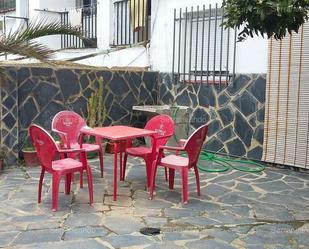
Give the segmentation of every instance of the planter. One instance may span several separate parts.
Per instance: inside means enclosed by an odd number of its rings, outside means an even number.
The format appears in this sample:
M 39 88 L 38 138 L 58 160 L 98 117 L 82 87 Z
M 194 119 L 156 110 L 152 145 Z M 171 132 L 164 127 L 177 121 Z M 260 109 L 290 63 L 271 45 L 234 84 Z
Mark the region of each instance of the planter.
M 37 157 L 36 151 L 34 150 L 22 150 L 25 163 L 26 166 L 31 167 L 37 166 L 39 165 L 39 161 Z
M 114 154 L 114 144 L 109 142 L 106 145 L 106 153 Z M 120 141 L 118 148 L 118 152 L 124 152 L 126 148 L 126 141 L 122 141 L 121 143 Z

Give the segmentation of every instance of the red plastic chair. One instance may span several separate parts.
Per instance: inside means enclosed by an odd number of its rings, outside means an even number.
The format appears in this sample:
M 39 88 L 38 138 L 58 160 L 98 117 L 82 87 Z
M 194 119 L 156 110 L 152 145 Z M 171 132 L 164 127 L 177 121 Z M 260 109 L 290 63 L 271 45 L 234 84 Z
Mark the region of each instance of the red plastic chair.
M 90 205 L 93 203 L 93 185 L 91 169 L 87 163 L 86 154 L 83 149 L 59 149 L 54 140 L 44 129 L 37 125 L 30 125 L 29 129 L 29 133 L 33 144 L 36 150 L 38 158 L 40 162 L 41 168 L 41 172 L 39 181 L 38 192 L 38 203 L 41 203 L 41 196 L 43 180 L 45 172 L 52 173 L 52 211 L 57 211 L 58 203 L 58 198 L 59 184 L 62 176 L 65 176 L 65 193 L 70 195 L 71 180 L 73 173 L 78 172 L 82 174 L 83 170 L 86 170 L 87 174 L 88 186 L 89 191 Z M 79 153 L 80 157 L 80 161 L 75 160 L 71 158 L 56 160 L 58 155 L 68 153 Z
M 195 173 L 197 186 L 197 192 L 200 196 L 200 184 L 199 175 L 198 171 L 197 164 L 199 157 L 200 152 L 207 135 L 208 127 L 207 125 L 203 125 L 196 130 L 183 145 L 179 147 L 161 146 L 159 149 L 158 157 L 153 163 L 151 174 L 150 199 L 153 199 L 153 193 L 155 186 L 155 179 L 156 171 L 158 166 L 162 166 L 169 169 L 169 188 L 173 190 L 174 184 L 174 180 L 175 170 L 179 170 L 182 179 L 183 202 L 185 205 L 188 201 L 188 173 L 189 169 L 193 168 Z M 171 150 L 176 151 L 176 155 L 170 155 L 164 156 L 164 150 Z M 188 157 L 179 156 L 177 152 L 185 151 Z
M 61 111 L 55 115 L 52 121 L 52 131 L 58 133 L 62 141 L 66 148 L 73 149 L 80 149 L 79 138 L 81 128 L 87 126 L 86 122 L 81 116 L 76 113 L 72 111 Z M 103 177 L 103 155 L 102 146 L 99 140 L 96 139 L 97 144 L 82 143 L 82 148 L 87 152 L 91 152 L 98 151 L 99 155 L 101 173 L 101 177 Z
M 151 137 L 152 147 L 147 147 L 143 146 L 137 147 L 131 147 L 126 149 L 125 152 L 122 174 L 121 178 L 124 180 L 126 167 L 127 157 L 129 155 L 136 157 L 140 157 L 144 159 L 146 164 L 147 187 L 150 188 L 150 180 L 151 166 L 157 155 L 159 146 L 165 145 L 168 140 L 174 133 L 174 122 L 170 116 L 162 114 L 164 115 L 159 115 L 154 117 L 148 121 L 144 129 L 156 131 L 158 133 Z M 166 178 L 167 180 L 167 171 L 165 171 Z

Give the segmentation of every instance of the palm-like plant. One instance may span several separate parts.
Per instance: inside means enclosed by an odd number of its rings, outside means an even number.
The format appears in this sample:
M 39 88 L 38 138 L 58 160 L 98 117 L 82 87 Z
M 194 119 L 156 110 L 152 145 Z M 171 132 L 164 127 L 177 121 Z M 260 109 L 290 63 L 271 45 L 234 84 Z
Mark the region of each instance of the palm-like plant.
M 87 39 L 82 34 L 77 27 L 74 27 L 70 25 L 64 25 L 59 22 L 52 22 L 48 23 L 45 21 L 41 22 L 34 22 L 29 24 L 27 28 L 23 29 L 19 29 L 14 32 L 10 32 L 5 38 L 4 36 L 0 38 L 0 54 L 11 54 L 18 55 L 22 56 L 26 58 L 34 58 L 43 61 L 50 59 L 54 52 L 54 51 L 44 45 L 41 44 L 34 40 L 34 39 L 45 36 L 52 35 L 57 35 L 62 34 L 73 35 L 78 37 L 83 40 Z

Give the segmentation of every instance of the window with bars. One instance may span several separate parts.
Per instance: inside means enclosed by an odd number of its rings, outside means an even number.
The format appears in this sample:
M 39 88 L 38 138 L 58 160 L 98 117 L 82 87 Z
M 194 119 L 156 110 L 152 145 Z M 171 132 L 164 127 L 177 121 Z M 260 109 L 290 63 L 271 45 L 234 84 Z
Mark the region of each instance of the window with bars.
M 173 50 L 173 73 L 177 75 L 180 82 L 206 83 L 228 83 L 235 73 L 235 49 L 236 41 L 235 30 L 225 29 L 221 25 L 224 19 L 224 10 L 216 6 L 212 9 L 211 4 L 207 10 L 205 6 L 189 9 L 180 9 L 178 13 L 174 9 L 174 27 Z
M 86 7 L 93 6 L 97 4 L 97 0 L 75 0 L 76 5 L 75 3 L 76 8 L 81 8 Z
M 114 9 L 114 26 L 113 28 L 114 32 L 112 44 L 114 46 L 135 44 L 141 42 L 150 40 L 151 1 L 152 0 L 116 0 L 113 5 Z
M 78 27 L 83 34 L 88 39 L 82 40 L 75 36 L 69 35 L 61 35 L 61 48 L 97 48 L 97 9 L 96 0 L 92 0 L 84 1 L 80 0 L 76 2 L 76 9 L 71 10 L 60 13 L 60 20 L 63 25 L 72 25 Z M 83 7 L 77 7 L 81 5 Z
M 1 0 L 0 3 L 0 13 L 6 12 L 12 10 L 14 10 L 16 7 L 16 0 Z

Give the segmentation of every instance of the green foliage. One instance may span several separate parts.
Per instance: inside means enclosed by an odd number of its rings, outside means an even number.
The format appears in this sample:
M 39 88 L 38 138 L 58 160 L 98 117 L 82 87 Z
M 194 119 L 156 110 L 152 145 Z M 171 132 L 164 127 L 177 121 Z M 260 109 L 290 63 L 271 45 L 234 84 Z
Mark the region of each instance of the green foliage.
M 236 28 L 242 28 L 242 31 L 238 35 L 238 40 L 241 41 L 245 39 L 249 36 L 260 35 L 264 36 L 266 34 L 268 38 L 273 37 L 276 39 L 282 39 L 288 32 L 290 33 L 293 31 L 298 32 L 300 27 L 308 18 L 309 0 L 255 0 L 223 0 L 223 6 L 225 10 L 227 20 L 223 23 L 224 27 Z
M 43 45 L 33 40 L 40 37 L 51 35 L 67 34 L 76 36 L 83 40 L 87 39 L 82 36 L 81 32 L 77 28 L 70 25 L 64 25 L 59 22 L 49 22 L 42 20 L 44 21 L 38 22 L 30 23 L 28 27 L 24 29 L 22 27 L 18 29 L 14 32 L 10 33 L 5 37 L 4 36 L 0 37 L 0 55 L 5 53 L 10 54 L 14 54 L 23 56 L 27 58 L 34 58 L 42 61 L 50 59 L 54 52 L 54 51 Z
M 100 127 L 104 125 L 105 120 L 107 116 L 106 110 L 104 104 L 103 98 L 104 92 L 104 82 L 103 77 L 100 77 L 98 81 L 98 89 L 95 90 L 91 95 L 91 96 L 88 101 L 87 106 L 87 114 L 88 112 L 87 118 L 87 122 L 90 127 Z M 94 87 L 94 81 L 91 82 L 91 87 Z

